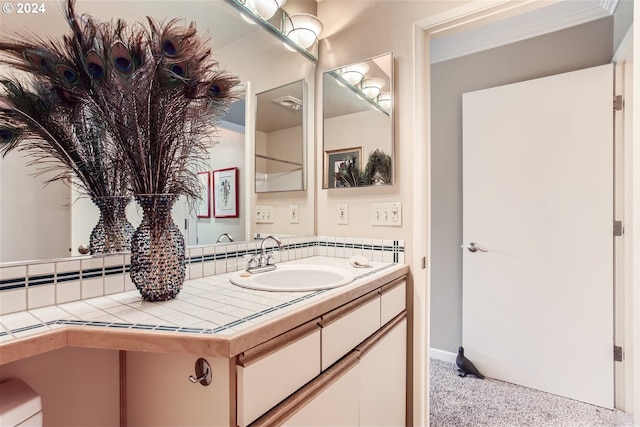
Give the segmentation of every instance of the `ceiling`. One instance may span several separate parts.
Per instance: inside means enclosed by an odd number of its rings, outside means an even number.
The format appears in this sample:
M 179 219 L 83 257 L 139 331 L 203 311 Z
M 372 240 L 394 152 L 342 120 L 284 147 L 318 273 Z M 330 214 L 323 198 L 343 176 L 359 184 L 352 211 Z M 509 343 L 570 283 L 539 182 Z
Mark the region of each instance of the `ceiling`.
M 444 61 L 523 40 L 564 29 L 605 17 L 613 15 L 619 5 L 632 7 L 633 0 L 561 0 L 529 12 L 464 31 L 432 40 L 430 48 L 431 64 Z

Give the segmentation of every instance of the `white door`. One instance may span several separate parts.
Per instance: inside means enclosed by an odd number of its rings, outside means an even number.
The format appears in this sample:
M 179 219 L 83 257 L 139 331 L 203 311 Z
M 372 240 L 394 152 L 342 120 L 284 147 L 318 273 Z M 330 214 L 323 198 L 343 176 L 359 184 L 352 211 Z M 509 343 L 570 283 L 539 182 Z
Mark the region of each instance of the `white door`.
M 613 68 L 611 64 L 579 71 L 463 94 L 463 344 L 466 356 L 487 376 L 609 408 L 613 407 L 613 130 Z M 472 241 L 485 251 L 469 251 L 468 246 Z

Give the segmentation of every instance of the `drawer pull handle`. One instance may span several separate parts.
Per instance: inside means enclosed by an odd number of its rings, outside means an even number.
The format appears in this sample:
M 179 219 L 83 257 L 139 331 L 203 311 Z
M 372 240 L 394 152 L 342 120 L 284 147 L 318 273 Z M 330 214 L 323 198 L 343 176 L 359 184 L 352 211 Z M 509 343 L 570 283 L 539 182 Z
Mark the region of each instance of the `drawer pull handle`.
M 195 366 L 196 376 L 190 375 L 188 379 L 194 384 L 199 383 L 204 386 L 208 386 L 212 381 L 212 375 L 211 368 L 208 362 L 204 358 L 199 358 L 196 362 Z

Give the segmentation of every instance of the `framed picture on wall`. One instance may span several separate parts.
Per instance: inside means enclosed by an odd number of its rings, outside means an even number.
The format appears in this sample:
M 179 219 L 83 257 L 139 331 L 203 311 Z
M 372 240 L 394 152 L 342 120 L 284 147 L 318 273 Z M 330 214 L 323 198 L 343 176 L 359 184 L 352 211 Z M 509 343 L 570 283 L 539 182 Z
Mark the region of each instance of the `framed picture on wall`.
M 222 169 L 213 171 L 213 185 L 214 207 L 214 218 L 234 218 L 239 216 L 238 205 L 238 167 Z
M 198 172 L 198 176 L 201 186 L 201 196 L 197 203 L 196 207 L 197 217 L 200 218 L 210 218 L 211 216 L 210 208 L 211 204 L 211 176 L 209 171 L 205 171 L 203 172 Z
M 324 163 L 326 168 L 325 175 L 327 179 L 326 188 L 333 188 L 346 187 L 345 184 L 336 178 L 336 174 L 347 167 L 350 162 L 353 162 L 358 168 L 358 170 L 362 170 L 362 147 L 353 147 L 344 149 L 330 150 L 325 151 L 325 159 Z

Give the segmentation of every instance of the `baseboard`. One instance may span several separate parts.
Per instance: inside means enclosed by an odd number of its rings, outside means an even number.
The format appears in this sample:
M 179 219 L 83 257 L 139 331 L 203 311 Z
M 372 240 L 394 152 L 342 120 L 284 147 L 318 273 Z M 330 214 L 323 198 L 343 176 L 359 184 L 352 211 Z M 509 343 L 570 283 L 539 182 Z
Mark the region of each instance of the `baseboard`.
M 442 350 L 431 348 L 429 350 L 429 357 L 440 360 L 452 363 L 456 363 L 455 362 L 457 355 L 458 354 Z

